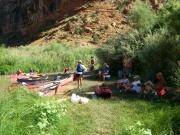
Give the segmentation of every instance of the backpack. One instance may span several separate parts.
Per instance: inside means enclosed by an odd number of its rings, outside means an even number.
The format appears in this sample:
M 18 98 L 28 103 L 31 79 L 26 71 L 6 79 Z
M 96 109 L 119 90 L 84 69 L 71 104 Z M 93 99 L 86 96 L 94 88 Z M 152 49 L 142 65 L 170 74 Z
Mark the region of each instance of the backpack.
M 84 69 L 81 64 L 78 64 L 77 67 L 76 71 L 79 72 L 84 72 Z

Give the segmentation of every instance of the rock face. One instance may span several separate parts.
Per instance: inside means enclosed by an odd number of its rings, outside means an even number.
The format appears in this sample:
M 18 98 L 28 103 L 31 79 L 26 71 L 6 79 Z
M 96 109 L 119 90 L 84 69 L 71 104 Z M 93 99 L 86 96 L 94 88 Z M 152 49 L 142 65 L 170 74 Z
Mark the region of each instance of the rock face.
M 79 7 L 86 3 L 89 0 L 0 0 L 0 36 L 2 40 L 6 39 L 6 42 L 10 42 L 18 40 L 23 37 L 34 37 L 31 35 L 33 35 L 39 31 L 45 26 L 49 25 L 50 24 L 54 21 L 58 20 L 64 16 L 65 15 L 70 15 L 77 11 Z

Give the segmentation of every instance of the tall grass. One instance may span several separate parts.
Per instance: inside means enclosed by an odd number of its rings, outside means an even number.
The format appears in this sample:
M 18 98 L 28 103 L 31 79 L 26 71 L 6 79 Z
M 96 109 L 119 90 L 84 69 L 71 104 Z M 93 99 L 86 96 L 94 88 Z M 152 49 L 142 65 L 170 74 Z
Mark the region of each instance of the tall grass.
M 57 103 L 53 98 L 49 99 L 45 98 L 41 98 L 38 96 L 32 93 L 30 93 L 24 89 L 20 88 L 16 90 L 12 92 L 11 92 L 4 97 L 0 99 L 0 134 L 3 135 L 38 135 L 36 134 L 42 135 L 46 134 L 59 135 L 60 131 L 64 133 L 66 133 L 68 125 L 68 118 L 66 115 L 66 107 L 65 105 L 61 103 Z
M 127 132 L 127 128 L 134 125 L 139 121 L 144 124 L 144 128 L 151 129 L 152 135 L 172 135 L 179 134 L 180 132 L 178 128 L 180 124 L 179 119 L 180 106 L 170 106 L 169 104 L 159 103 L 153 103 L 144 101 L 137 99 L 122 99 L 117 97 L 107 100 L 92 100 L 87 104 L 73 104 L 68 101 L 59 102 L 53 98 L 43 98 L 29 92 L 21 88 L 17 90 L 12 92 L 11 92 L 4 97 L 0 98 L 0 135 L 41 135 L 45 134 L 56 135 L 64 135 L 68 134 L 79 135 L 93 135 L 98 134 L 105 135 L 103 134 L 114 135 L 135 135 Z M 142 134 L 135 134 L 140 135 Z
M 24 71 L 27 72 L 31 67 L 35 70 L 39 72 L 58 72 L 63 70 L 66 66 L 72 68 L 70 69 L 74 69 L 76 64 L 79 59 L 81 59 L 84 63 L 86 66 L 88 63 L 88 61 L 93 54 L 94 56 L 94 50 L 91 48 L 77 46 L 67 45 L 60 43 L 54 42 L 49 45 L 45 46 L 23 46 L 15 48 L 0 48 L 0 54 L 1 52 L 0 59 L 0 74 L 9 74 L 14 72 L 19 68 Z

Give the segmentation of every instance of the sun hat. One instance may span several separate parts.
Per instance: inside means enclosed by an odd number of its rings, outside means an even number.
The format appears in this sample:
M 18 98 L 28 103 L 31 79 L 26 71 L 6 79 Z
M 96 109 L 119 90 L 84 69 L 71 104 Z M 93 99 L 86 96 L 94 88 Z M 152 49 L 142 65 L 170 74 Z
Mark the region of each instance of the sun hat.
M 79 59 L 78 63 L 82 63 L 81 59 L 80 61 Z
M 132 78 L 135 79 L 140 79 L 140 76 L 138 75 L 136 75 Z

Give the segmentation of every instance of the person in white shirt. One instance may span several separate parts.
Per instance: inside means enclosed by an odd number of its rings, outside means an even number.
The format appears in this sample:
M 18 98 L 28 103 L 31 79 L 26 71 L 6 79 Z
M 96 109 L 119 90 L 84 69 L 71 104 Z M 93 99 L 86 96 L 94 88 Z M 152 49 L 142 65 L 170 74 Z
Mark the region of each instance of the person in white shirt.
M 141 91 L 141 82 L 139 76 L 135 76 L 134 79 L 135 80 L 131 83 L 132 87 L 133 88 L 131 88 L 133 92 L 140 93 Z

